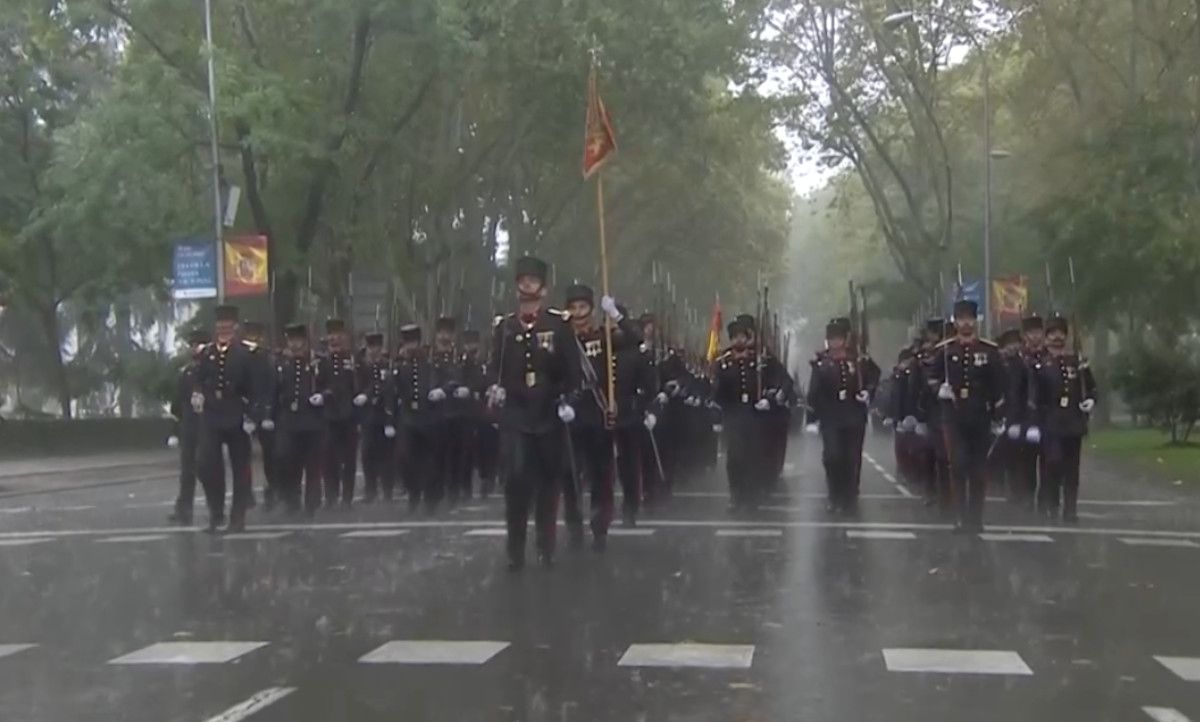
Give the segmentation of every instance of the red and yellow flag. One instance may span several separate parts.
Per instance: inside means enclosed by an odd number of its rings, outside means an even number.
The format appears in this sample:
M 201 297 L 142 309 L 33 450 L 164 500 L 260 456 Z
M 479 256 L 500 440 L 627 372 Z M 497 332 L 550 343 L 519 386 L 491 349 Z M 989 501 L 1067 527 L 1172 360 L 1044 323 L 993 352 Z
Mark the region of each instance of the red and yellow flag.
M 229 297 L 259 295 L 267 294 L 269 290 L 268 239 L 262 235 L 232 237 L 224 240 L 225 295 Z
M 706 356 L 707 359 L 710 363 L 716 359 L 720 352 L 720 338 L 722 322 L 722 314 L 718 296 L 715 300 L 710 326 Z
M 582 168 L 583 176 L 586 179 L 600 169 L 609 156 L 617 150 L 615 135 L 607 111 L 598 91 L 596 67 L 593 63 L 589 74 L 587 107 Z

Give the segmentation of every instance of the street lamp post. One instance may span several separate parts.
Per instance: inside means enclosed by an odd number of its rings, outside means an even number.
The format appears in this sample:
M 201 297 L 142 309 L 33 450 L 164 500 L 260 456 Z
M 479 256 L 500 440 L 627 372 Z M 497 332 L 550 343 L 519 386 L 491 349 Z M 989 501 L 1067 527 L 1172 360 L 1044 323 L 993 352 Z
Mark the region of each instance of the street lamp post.
M 205 0 L 204 6 L 207 59 L 207 72 L 209 104 L 209 115 L 214 213 L 213 219 L 218 303 L 223 303 L 225 299 L 224 266 L 224 250 L 222 238 L 222 218 L 217 110 L 216 99 L 216 80 L 214 63 L 215 49 L 213 44 L 211 0 Z
M 990 66 L 988 53 L 973 29 L 963 24 L 960 19 L 935 11 L 928 11 L 923 14 L 954 24 L 960 28 L 977 51 L 981 60 L 981 75 L 983 94 L 983 124 L 984 198 L 983 239 L 984 275 L 982 292 L 984 317 L 983 332 L 987 337 L 991 335 L 991 233 L 992 189 L 992 160 L 1009 157 L 1007 152 L 992 149 L 992 128 L 990 88 Z M 883 27 L 888 30 L 894 30 L 915 20 L 915 12 L 903 11 L 887 15 L 883 21 Z

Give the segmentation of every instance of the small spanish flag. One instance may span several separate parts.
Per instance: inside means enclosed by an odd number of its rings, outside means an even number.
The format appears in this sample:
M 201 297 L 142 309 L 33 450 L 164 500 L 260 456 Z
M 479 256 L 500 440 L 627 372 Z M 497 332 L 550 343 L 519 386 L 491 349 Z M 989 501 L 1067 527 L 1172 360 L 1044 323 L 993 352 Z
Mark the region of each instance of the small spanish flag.
M 584 179 L 588 178 L 600 169 L 609 156 L 617 150 L 615 135 L 606 109 L 597 87 L 597 74 L 594 62 L 589 73 L 584 147 L 582 169 Z
M 225 251 L 224 263 L 225 279 L 225 292 L 227 297 L 261 295 L 269 293 L 268 238 L 262 235 L 230 237 L 224 241 Z

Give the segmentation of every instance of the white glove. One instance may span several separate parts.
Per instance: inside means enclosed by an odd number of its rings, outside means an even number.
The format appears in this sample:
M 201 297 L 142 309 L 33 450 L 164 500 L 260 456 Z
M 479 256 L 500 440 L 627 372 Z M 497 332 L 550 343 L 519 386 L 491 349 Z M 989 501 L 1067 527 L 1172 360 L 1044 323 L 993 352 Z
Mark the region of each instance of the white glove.
M 869 392 L 866 390 L 860 390 L 856 395 L 856 399 L 859 403 L 866 404 L 869 402 L 870 398 Z
M 198 392 L 193 392 L 190 399 L 191 407 L 196 414 L 202 413 L 204 406 L 204 397 L 202 393 Z
M 754 406 L 755 409 L 759 411 L 766 411 L 770 409 L 770 403 L 766 398 L 758 400 Z
M 719 434 L 723 432 L 723 425 L 719 424 L 712 424 L 712 432 Z
M 644 420 L 644 425 L 648 430 L 653 431 L 657 423 L 657 419 L 655 415 L 650 413 L 646 413 Z
M 895 420 L 889 417 L 883 419 L 882 423 L 885 428 L 891 428 L 895 426 Z
M 917 422 L 914 428 L 916 434 L 921 437 L 927 437 L 929 432 L 927 424 L 921 422 Z
M 309 402 L 311 406 L 318 407 L 322 407 L 324 404 L 324 396 L 319 393 L 315 393 L 308 398 Z
M 1025 435 L 1025 439 L 1028 443 L 1037 444 L 1041 441 L 1040 427 L 1033 426 L 1028 428 Z
M 471 398 L 471 389 L 465 386 L 460 386 L 455 389 L 454 395 L 457 399 L 464 400 Z
M 699 406 L 699 400 L 694 396 L 690 396 L 685 399 L 684 404 L 690 407 L 695 407 Z
M 443 401 L 446 397 L 445 391 L 440 388 L 435 388 L 430 390 L 427 397 L 429 401 L 435 403 Z
M 275 430 L 275 422 L 271 419 L 263 419 L 261 426 L 262 430 L 270 432 Z
M 506 399 L 506 390 L 502 387 L 498 385 L 493 385 L 488 388 L 486 394 L 488 403 L 492 406 L 498 406 L 503 405 Z
M 614 323 L 618 323 L 622 320 L 622 316 L 613 297 L 606 295 L 602 296 L 600 304 L 601 308 Z
M 396 434 L 396 430 L 394 426 L 390 425 L 386 425 L 384 428 L 384 433 L 385 437 L 390 439 L 395 438 Z
M 360 393 L 353 398 L 353 404 L 357 407 L 362 407 L 366 405 L 368 398 L 365 394 Z
M 1080 402 L 1079 407 L 1082 412 L 1086 414 L 1090 414 L 1093 410 L 1095 406 L 1095 400 L 1090 398 L 1084 400 Z
M 819 425 L 816 423 L 810 423 L 805 426 L 805 432 L 809 434 L 815 435 L 819 433 Z
M 166 443 L 167 447 L 173 449 L 179 447 L 179 439 L 176 435 L 172 435 L 168 437 Z
M 668 395 L 664 392 L 660 392 L 656 397 L 656 402 L 660 404 L 666 404 L 668 400 Z
M 954 398 L 953 390 L 951 386 L 948 382 L 943 382 L 939 388 L 938 394 L 938 398 L 942 400 L 953 400 Z
M 569 404 L 559 404 L 557 412 L 560 419 L 564 424 L 569 424 L 573 422 L 575 418 L 575 411 Z
M 1006 433 L 1009 440 L 1016 441 L 1020 440 L 1021 436 L 1021 430 L 1020 426 L 1016 424 L 1013 424 L 1008 427 Z
M 918 423 L 917 419 L 913 415 L 909 415 L 902 419 L 899 426 L 904 432 L 913 432 L 916 430 Z
M 776 405 L 780 406 L 784 406 L 787 401 L 787 395 L 782 389 L 776 392 L 774 397 Z
M 242 428 L 245 433 L 249 435 L 254 433 L 258 426 L 251 420 L 245 419 L 242 424 Z
M 991 430 L 991 434 L 998 437 L 1005 433 L 1005 427 L 1002 422 L 992 423 Z

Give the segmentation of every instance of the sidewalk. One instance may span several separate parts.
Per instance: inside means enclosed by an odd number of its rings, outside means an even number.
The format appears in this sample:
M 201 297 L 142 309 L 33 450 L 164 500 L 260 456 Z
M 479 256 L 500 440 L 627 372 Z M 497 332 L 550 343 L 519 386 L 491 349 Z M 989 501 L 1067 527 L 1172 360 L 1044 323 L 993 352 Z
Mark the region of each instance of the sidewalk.
M 82 456 L 37 458 L 8 461 L 0 461 L 0 483 L 16 478 L 24 477 L 85 472 L 126 467 L 174 464 L 177 459 L 177 452 L 169 449 L 131 452 L 119 452 Z

